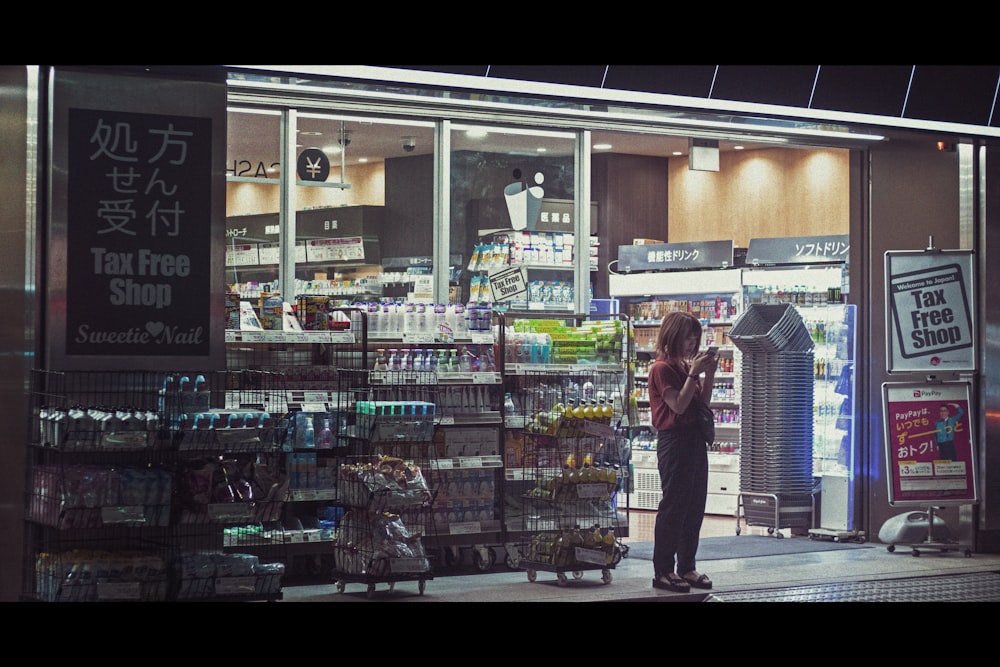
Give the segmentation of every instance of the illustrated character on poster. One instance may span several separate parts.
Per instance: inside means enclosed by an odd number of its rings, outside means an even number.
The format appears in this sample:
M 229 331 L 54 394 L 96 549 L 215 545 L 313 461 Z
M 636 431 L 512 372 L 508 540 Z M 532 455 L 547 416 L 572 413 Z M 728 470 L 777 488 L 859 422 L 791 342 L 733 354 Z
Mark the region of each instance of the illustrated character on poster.
M 936 442 L 940 459 L 954 461 L 957 457 L 954 437 L 958 424 L 964 415 L 962 407 L 956 403 L 942 403 L 939 407 L 939 419 L 936 424 Z M 953 416 L 949 406 L 954 407 L 956 412 Z

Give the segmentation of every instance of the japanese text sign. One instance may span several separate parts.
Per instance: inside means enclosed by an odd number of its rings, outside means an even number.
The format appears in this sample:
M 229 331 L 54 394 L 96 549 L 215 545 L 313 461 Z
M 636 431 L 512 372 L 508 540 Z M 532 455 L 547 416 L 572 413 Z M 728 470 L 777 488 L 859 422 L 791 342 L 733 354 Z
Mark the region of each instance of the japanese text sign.
M 973 422 L 970 413 L 969 387 L 967 383 L 911 384 L 886 382 L 883 386 L 886 460 L 890 504 L 942 505 L 949 504 L 966 504 L 977 501 Z
M 210 272 L 214 270 L 211 259 L 211 120 L 207 118 L 158 115 L 70 108 L 68 136 L 66 353 L 72 355 L 195 356 L 208 354 L 210 319 Z

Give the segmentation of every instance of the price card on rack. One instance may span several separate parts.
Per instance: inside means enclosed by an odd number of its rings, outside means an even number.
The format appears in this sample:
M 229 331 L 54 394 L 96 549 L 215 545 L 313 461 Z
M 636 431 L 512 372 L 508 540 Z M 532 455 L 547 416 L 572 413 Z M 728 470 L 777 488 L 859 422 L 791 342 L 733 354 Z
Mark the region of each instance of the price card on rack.
M 449 533 L 454 535 L 457 534 L 474 534 L 482 532 L 479 522 L 461 522 L 459 523 L 453 523 L 449 524 Z

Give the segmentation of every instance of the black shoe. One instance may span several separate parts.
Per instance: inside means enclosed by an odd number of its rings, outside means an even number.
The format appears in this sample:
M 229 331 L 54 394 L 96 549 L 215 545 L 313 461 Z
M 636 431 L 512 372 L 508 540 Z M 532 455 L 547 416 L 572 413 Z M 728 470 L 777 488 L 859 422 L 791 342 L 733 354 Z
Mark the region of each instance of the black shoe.
M 668 573 L 664 575 L 658 575 L 653 578 L 652 583 L 654 588 L 669 590 L 674 592 L 685 593 L 690 592 L 690 584 L 675 573 Z

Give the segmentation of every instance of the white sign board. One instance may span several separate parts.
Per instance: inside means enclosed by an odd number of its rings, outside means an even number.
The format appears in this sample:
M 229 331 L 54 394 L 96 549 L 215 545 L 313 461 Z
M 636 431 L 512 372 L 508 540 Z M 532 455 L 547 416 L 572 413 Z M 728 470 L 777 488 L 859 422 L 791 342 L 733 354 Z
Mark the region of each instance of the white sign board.
M 976 370 L 974 307 L 974 277 L 971 251 L 930 251 L 890 251 L 885 254 L 886 308 L 887 372 L 927 372 L 932 373 L 972 371 Z
M 489 277 L 491 291 L 494 302 L 500 302 L 509 300 L 527 293 L 527 285 L 524 274 L 521 267 L 511 267 L 500 272 L 492 274 Z

